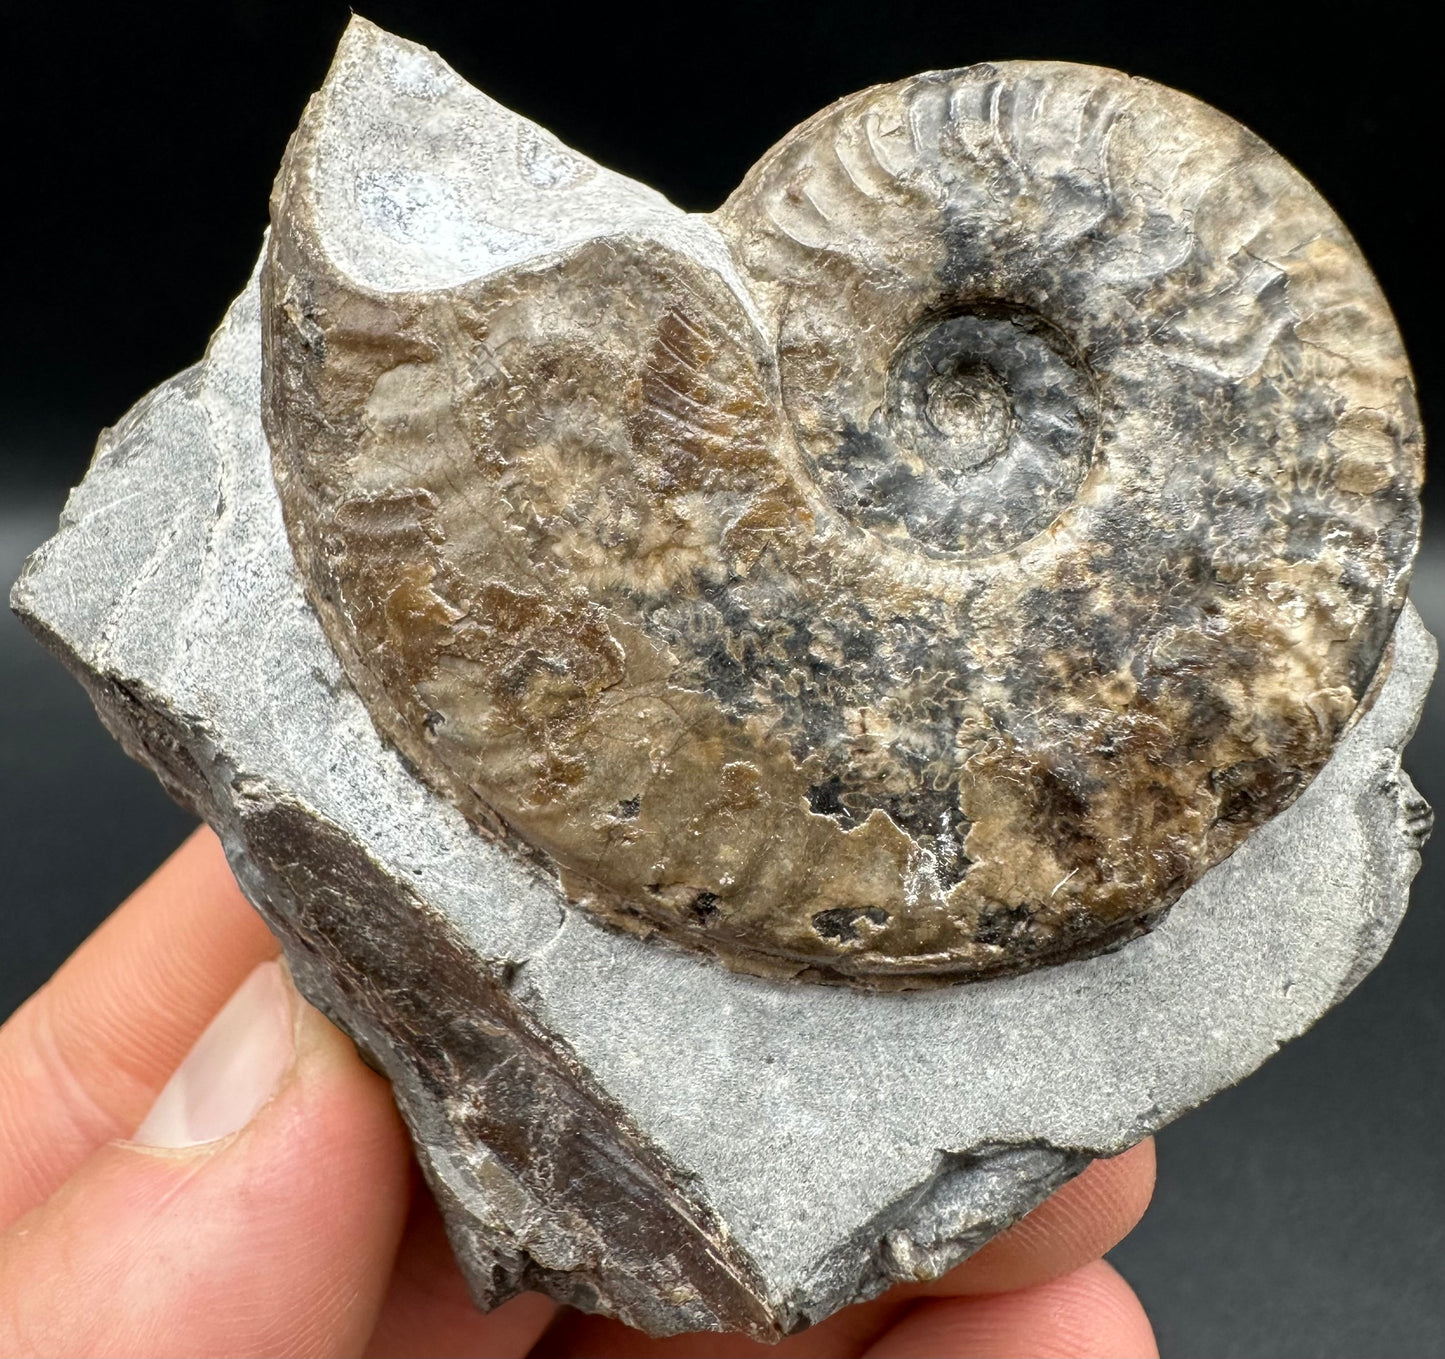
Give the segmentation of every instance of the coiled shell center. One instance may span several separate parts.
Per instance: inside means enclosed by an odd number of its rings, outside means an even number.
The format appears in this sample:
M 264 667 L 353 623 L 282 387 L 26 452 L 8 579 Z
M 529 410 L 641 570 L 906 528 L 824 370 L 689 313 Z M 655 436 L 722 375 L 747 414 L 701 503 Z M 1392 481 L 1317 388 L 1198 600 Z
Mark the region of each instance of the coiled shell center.
M 840 508 L 873 527 L 901 531 L 932 548 L 978 556 L 1004 550 L 1044 529 L 1075 497 L 1091 463 L 1099 425 L 1098 403 L 1090 373 L 1061 332 L 1033 311 L 985 301 L 925 320 L 898 345 L 890 363 L 880 438 L 846 440 L 827 464 Z

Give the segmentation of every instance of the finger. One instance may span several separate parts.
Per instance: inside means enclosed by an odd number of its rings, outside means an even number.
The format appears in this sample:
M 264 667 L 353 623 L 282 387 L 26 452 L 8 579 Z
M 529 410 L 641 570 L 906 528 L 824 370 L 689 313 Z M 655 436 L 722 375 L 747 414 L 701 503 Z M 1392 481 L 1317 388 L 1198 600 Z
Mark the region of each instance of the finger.
M 998 1359 L 1155 1359 L 1159 1354 L 1148 1319 L 1132 1290 L 1111 1266 L 1100 1259 L 1064 1277 L 1020 1292 L 973 1298 L 934 1299 L 919 1303 L 865 1351 L 867 1359 Z
M 937 1296 L 955 1296 L 1005 1292 L 1027 1288 L 1070 1273 L 1103 1256 L 1139 1223 L 1152 1197 L 1156 1170 L 1153 1138 L 1147 1139 L 1116 1157 L 1096 1160 L 1012 1227 L 997 1237 L 958 1267 L 933 1282 L 909 1286 L 907 1292 Z
M 891 1298 L 843 1309 L 814 1326 L 775 1344 L 764 1344 L 733 1334 L 700 1332 L 653 1338 L 611 1319 L 564 1309 L 532 1353 L 535 1359 L 833 1359 L 858 1354 L 888 1326 L 890 1320 L 909 1305 L 906 1300 Z
M 0 1030 L 0 1229 L 43 1201 L 101 1144 L 132 1132 L 162 1085 L 210 1018 L 260 960 L 276 955 L 277 944 L 237 888 L 216 837 L 204 828 L 194 833 Z
M 475 1308 L 451 1251 L 438 1209 L 418 1174 L 414 1174 L 411 1206 L 385 1300 L 366 1352 L 381 1359 L 407 1359 L 411 1356 L 481 1354 L 498 1357 L 526 1355 L 559 1310 L 556 1303 L 535 1293 L 524 1294 L 485 1314 Z
M 350 1043 L 296 995 L 278 963 L 256 967 L 198 1040 L 130 1142 L 105 1145 L 46 1203 L 25 1216 L 0 1240 L 0 1353 L 201 1355 L 336 1354 L 359 1351 L 374 1323 L 406 1210 L 408 1162 L 404 1135 L 384 1082 L 361 1063 Z

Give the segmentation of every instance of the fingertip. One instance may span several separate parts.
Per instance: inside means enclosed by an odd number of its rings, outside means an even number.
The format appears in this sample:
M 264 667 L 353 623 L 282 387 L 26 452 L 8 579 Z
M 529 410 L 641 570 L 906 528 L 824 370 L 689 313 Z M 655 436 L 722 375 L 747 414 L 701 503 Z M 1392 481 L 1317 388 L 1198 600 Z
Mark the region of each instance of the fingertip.
M 100 1146 L 135 1129 L 160 1088 L 207 1023 L 256 964 L 277 954 L 276 941 L 239 891 L 216 836 L 203 826 L 193 834 L 0 1029 L 0 1227 L 41 1204 Z M 47 1092 L 43 1101 L 31 1097 L 36 1088 Z
M 1138 1299 L 1126 1281 L 1106 1262 L 1098 1260 L 1058 1279 L 1022 1291 L 976 1298 L 954 1297 L 920 1302 L 866 1351 L 866 1359 L 1024 1359 L 1159 1359 L 1151 1325 Z
M 409 1193 L 407 1143 L 385 1082 L 361 1062 L 349 1041 L 295 993 L 294 1055 L 277 1087 L 242 1128 L 205 1141 L 167 1135 L 151 1146 L 126 1141 L 103 1146 L 50 1200 L 21 1220 L 0 1245 L 0 1353 L 14 1340 L 47 1352 L 235 1353 L 358 1353 L 370 1334 L 390 1272 Z M 174 1112 L 157 1125 L 175 1127 Z M 202 1126 L 181 1118 L 185 1130 Z

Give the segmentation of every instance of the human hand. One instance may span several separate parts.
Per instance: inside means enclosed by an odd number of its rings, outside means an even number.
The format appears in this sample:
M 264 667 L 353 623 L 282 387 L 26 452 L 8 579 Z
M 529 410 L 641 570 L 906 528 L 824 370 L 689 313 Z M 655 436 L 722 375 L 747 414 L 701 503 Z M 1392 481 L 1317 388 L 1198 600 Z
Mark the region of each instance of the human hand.
M 1138 1222 L 1153 1189 L 1153 1143 L 1094 1165 L 965 1264 L 933 1283 L 900 1287 L 772 1347 L 713 1333 L 657 1340 L 529 1293 L 484 1316 L 471 1306 L 430 1197 L 421 1186 L 386 1083 L 359 1060 L 350 1042 L 298 996 L 277 959 L 277 944 L 236 888 L 214 835 L 196 832 L 0 1031 L 0 1354 L 727 1356 L 1156 1356 L 1151 1329 L 1133 1292 L 1100 1256 Z

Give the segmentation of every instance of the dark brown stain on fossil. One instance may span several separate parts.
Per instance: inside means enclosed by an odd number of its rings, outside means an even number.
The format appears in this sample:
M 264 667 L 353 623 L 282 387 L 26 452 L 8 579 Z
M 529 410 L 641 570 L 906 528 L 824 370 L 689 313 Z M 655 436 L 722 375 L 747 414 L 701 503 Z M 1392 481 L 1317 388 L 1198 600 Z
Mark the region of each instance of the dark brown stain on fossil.
M 768 153 L 713 219 L 741 281 L 662 241 L 622 234 L 435 292 L 372 293 L 331 262 L 311 212 L 325 101 L 310 111 L 282 169 L 266 276 L 266 418 L 287 525 L 311 601 L 380 731 L 481 826 L 524 847 L 593 913 L 769 974 L 897 986 L 997 975 L 1113 947 L 1150 926 L 1201 874 L 1294 798 L 1322 766 L 1374 677 L 1401 603 L 1418 527 L 1421 445 L 1409 374 L 1387 306 L 1344 229 L 1300 176 L 1236 123 L 1180 94 L 1093 67 L 1012 62 L 920 77 L 851 97 L 816 116 Z

